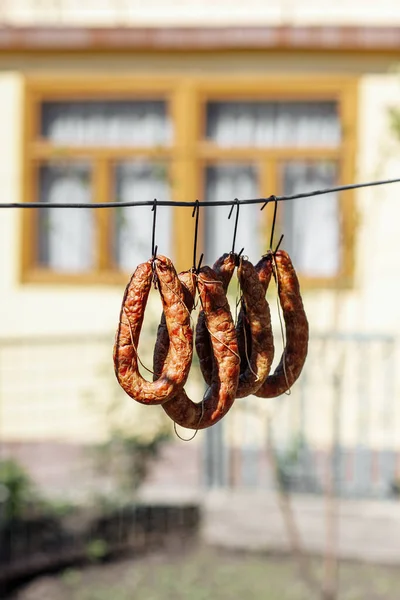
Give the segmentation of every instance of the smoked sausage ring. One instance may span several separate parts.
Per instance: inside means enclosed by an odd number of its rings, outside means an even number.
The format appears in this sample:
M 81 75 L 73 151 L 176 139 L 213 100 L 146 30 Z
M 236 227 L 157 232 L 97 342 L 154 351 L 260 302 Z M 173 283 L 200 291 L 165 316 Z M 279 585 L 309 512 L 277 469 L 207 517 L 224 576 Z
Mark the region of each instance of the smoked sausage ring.
M 241 359 L 241 365 L 246 366 L 241 371 L 236 394 L 236 398 L 242 398 L 256 392 L 269 374 L 274 355 L 274 346 L 269 305 L 265 297 L 265 290 L 260 280 L 256 269 L 249 260 L 241 258 L 238 268 L 238 277 L 242 295 L 242 306 L 249 323 L 248 337 L 251 341 L 251 349 L 250 353 L 239 354 Z
M 156 342 L 153 354 L 153 379 L 156 380 L 162 372 L 168 355 L 170 344 L 170 340 L 165 315 L 163 311 L 160 323 L 158 327 Z M 196 277 L 193 270 L 180 272 L 178 277 L 182 285 L 182 289 L 184 298 L 184 304 L 186 307 L 188 314 L 191 314 L 194 306 L 196 290 Z
M 155 258 L 139 265 L 133 274 L 124 294 L 113 353 L 115 373 L 119 384 L 130 397 L 143 404 L 160 404 L 175 396 L 183 388 L 189 373 L 193 352 L 193 334 L 190 324 L 190 316 L 185 306 L 183 288 L 170 259 L 158 254 Z M 159 290 L 169 337 L 169 351 L 159 376 L 154 382 L 146 381 L 138 371 L 138 344 L 146 306 L 153 279 Z
M 307 355 L 308 347 L 309 330 L 307 318 L 303 306 L 298 279 L 288 254 L 283 249 L 270 256 L 274 266 L 274 273 L 277 283 L 279 300 L 282 309 L 286 332 L 286 345 L 281 359 L 274 373 L 268 376 L 265 381 L 256 393 L 258 397 L 268 398 L 277 397 L 290 389 L 301 373 Z
M 241 375 L 245 371 L 248 365 L 248 359 L 252 354 L 252 337 L 250 327 L 249 317 L 247 313 L 246 303 L 242 301 L 237 321 L 236 328 L 238 343 L 239 355 L 241 359 L 241 364 L 240 369 Z M 273 268 L 271 257 L 269 254 L 262 257 L 255 266 L 259 281 L 262 287 L 264 296 L 265 296 L 272 276 Z M 269 325 L 271 336 L 271 343 L 273 346 L 273 335 L 271 325 Z M 270 316 L 269 305 L 267 309 Z
M 261 260 L 256 268 L 247 260 L 240 258 L 238 273 L 239 282 L 242 290 L 242 309 L 240 313 L 236 330 L 238 338 L 239 355 L 241 360 L 240 367 L 240 374 L 236 396 L 240 398 L 255 393 L 264 381 L 269 373 L 274 355 L 274 349 L 269 306 L 265 298 L 266 285 L 264 281 L 272 276 L 271 261 Z M 212 377 L 213 359 L 210 336 L 205 325 L 204 312 L 201 310 L 197 324 L 195 344 L 203 376 L 207 384 L 211 384 Z M 236 256 L 232 254 L 224 254 L 214 264 L 213 269 L 226 291 L 232 277 L 236 262 Z M 245 313 L 248 326 L 245 331 L 243 322 Z
M 194 403 L 183 390 L 173 398 L 162 405 L 163 409 L 174 422 L 186 428 L 197 430 L 207 428 L 218 422 L 230 409 L 235 399 L 239 375 L 239 361 L 236 332 L 226 295 L 221 281 L 217 279 L 216 274 L 210 267 L 203 267 L 197 277 L 197 285 L 204 314 L 206 327 L 210 334 L 213 357 L 213 367 L 211 384 L 201 403 Z
M 207 385 L 211 385 L 213 365 L 213 354 L 211 338 L 206 325 L 206 320 L 204 310 L 200 310 L 196 326 L 195 342 L 195 346 L 199 361 L 200 370 Z M 230 282 L 236 266 L 236 256 L 232 253 L 225 253 L 215 262 L 212 268 L 215 274 L 215 279 L 221 281 L 223 290 L 226 294 Z

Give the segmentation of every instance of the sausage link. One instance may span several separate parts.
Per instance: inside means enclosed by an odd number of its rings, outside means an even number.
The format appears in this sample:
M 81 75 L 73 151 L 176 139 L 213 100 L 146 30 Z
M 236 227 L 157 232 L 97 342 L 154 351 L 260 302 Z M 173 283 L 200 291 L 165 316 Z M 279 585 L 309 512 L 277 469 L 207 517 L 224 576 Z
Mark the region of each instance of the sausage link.
M 122 304 L 119 323 L 113 352 L 115 373 L 119 384 L 130 397 L 143 404 L 160 404 L 171 398 L 182 389 L 187 379 L 191 365 L 193 350 L 193 334 L 190 324 L 190 316 L 185 306 L 182 286 L 170 259 L 158 254 L 155 260 L 151 260 L 138 266 L 126 288 Z M 145 311 L 153 276 L 156 277 L 163 307 L 170 342 L 169 351 L 160 375 L 153 383 L 146 380 L 139 374 L 137 349 Z
M 300 375 L 307 355 L 308 348 L 309 328 L 301 297 L 298 279 L 288 254 L 280 249 L 275 255 L 276 275 L 279 299 L 285 323 L 286 335 L 286 345 L 281 359 L 274 373 L 268 376 L 264 383 L 256 393 L 257 397 L 270 398 L 278 396 L 289 390 Z
M 244 362 L 246 367 L 240 374 L 236 397 L 241 398 L 255 393 L 263 383 L 270 371 L 274 353 L 273 336 L 271 326 L 271 318 L 269 306 L 265 296 L 265 288 L 261 283 L 255 267 L 247 260 L 241 259 L 238 269 L 238 278 L 242 293 L 242 300 L 249 325 L 249 339 L 251 339 L 251 353 L 241 357 L 241 366 Z
M 199 359 L 200 370 L 207 385 L 211 385 L 213 365 L 213 355 L 212 344 L 209 333 L 206 326 L 206 321 L 204 311 L 200 310 L 196 327 L 195 344 L 196 351 Z M 236 258 L 234 254 L 224 254 L 214 263 L 213 270 L 217 280 L 222 282 L 223 289 L 226 293 L 234 271 Z
M 205 316 L 205 323 L 210 334 L 212 349 L 214 357 L 211 385 L 201 403 L 194 403 L 183 390 L 172 399 L 162 405 L 163 409 L 171 419 L 181 426 L 192 429 L 203 429 L 211 426 L 220 420 L 230 409 L 235 399 L 239 375 L 239 361 L 236 334 L 235 328 L 226 296 L 222 283 L 217 280 L 216 274 L 210 267 L 203 267 L 198 276 L 198 288 Z
M 169 349 L 169 335 L 165 315 L 163 311 L 160 323 L 158 327 L 156 342 L 153 355 L 153 369 L 154 373 L 153 378 L 155 380 L 159 377 L 163 370 Z M 195 300 L 196 284 L 196 279 L 192 270 L 181 272 L 178 277 L 182 285 L 182 289 L 184 297 L 184 303 L 189 314 L 192 312 Z
M 242 306 L 238 316 L 236 328 L 237 333 L 239 354 L 241 360 L 240 371 L 242 375 L 245 372 L 248 366 L 248 359 L 252 354 L 252 336 L 250 328 L 249 318 L 246 311 L 246 305 L 242 300 Z M 272 264 L 271 255 L 264 255 L 255 266 L 256 271 L 265 296 L 272 276 Z M 273 336 L 271 342 L 273 345 Z

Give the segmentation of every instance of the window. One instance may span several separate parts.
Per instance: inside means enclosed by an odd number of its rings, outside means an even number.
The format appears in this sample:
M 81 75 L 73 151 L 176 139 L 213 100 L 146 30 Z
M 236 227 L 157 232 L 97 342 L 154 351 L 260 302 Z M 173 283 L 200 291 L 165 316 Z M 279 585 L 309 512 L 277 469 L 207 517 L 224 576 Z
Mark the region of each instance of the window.
M 110 95 L 109 89 L 83 89 L 82 84 L 59 90 L 56 83 L 51 91 L 33 82 L 27 90 L 27 201 L 39 201 L 46 205 L 70 202 L 78 204 L 96 202 L 146 200 L 166 200 L 170 198 L 169 172 L 173 139 L 173 125 L 170 115 L 170 100 L 168 88 L 160 89 L 136 90 Z M 24 276 L 28 281 L 47 282 L 111 282 L 120 280 L 140 262 L 148 259 L 151 251 L 150 229 L 152 217 L 150 210 L 140 207 L 132 209 L 122 207 L 118 209 L 41 209 L 30 213 L 25 220 L 25 232 L 29 245 L 25 247 Z M 157 240 L 160 250 L 166 254 L 171 254 L 171 209 L 161 207 Z
M 301 81 L 209 80 L 199 77 L 188 81 L 183 77 L 123 81 L 78 83 L 72 79 L 27 81 L 26 200 L 47 203 L 112 201 L 222 199 L 265 197 L 271 194 L 292 194 L 352 181 L 354 169 L 354 129 L 355 83 L 350 79 L 317 81 L 307 86 Z M 24 231 L 23 276 L 25 281 L 121 282 L 137 264 L 150 256 L 152 213 L 148 207 L 121 209 L 68 209 L 25 211 Z M 351 283 L 353 216 L 351 191 L 344 198 L 335 194 L 279 204 L 277 234 L 285 233 L 284 246 L 290 253 L 305 284 L 327 286 L 339 279 L 345 286 Z M 159 251 L 172 256 L 180 269 L 190 267 L 193 224 L 190 211 L 184 208 L 159 207 L 156 232 Z M 268 249 L 271 208 L 260 214 L 259 206 L 241 206 L 236 244 L 254 261 Z M 231 247 L 232 231 L 226 206 L 201 210 L 204 256 L 209 263 Z

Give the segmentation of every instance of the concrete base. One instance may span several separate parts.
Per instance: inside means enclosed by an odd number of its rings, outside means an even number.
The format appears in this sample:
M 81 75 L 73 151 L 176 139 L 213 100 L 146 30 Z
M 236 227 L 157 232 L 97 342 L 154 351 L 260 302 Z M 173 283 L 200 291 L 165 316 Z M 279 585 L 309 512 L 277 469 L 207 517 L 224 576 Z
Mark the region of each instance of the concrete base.
M 203 513 L 203 524 L 202 533 L 204 541 L 210 544 L 235 549 L 266 551 L 288 551 L 289 547 L 281 511 L 275 494 L 271 492 L 224 490 L 214 490 L 202 495 Z M 339 554 L 341 559 L 351 559 L 388 564 L 400 564 L 400 502 L 347 500 L 341 499 L 339 505 Z M 325 551 L 326 537 L 326 502 L 323 497 L 297 495 L 290 498 L 305 551 L 312 554 L 321 554 Z

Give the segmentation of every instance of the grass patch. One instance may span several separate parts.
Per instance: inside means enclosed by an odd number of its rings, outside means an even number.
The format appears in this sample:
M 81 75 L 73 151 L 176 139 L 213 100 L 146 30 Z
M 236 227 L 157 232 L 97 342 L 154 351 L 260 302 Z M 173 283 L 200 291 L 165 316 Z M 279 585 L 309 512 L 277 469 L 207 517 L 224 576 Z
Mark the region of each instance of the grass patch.
M 145 558 L 105 564 L 95 566 L 34 582 L 16 596 L 14 600 L 42 600 L 47 597 L 44 583 L 51 587 L 51 600 L 144 600 L 240 600 L 320 600 L 320 593 L 311 594 L 299 578 L 295 563 L 291 558 L 225 552 L 207 548 L 183 552 L 173 552 L 149 556 Z M 400 574 L 398 569 L 380 566 L 343 563 L 340 569 L 340 589 L 339 600 L 399 600 Z M 316 576 L 320 579 L 322 568 L 321 561 L 315 560 L 313 566 Z

